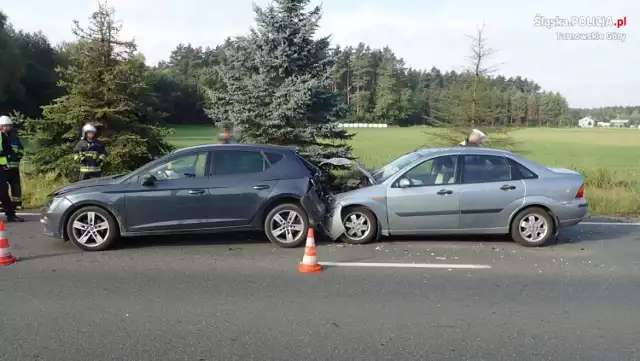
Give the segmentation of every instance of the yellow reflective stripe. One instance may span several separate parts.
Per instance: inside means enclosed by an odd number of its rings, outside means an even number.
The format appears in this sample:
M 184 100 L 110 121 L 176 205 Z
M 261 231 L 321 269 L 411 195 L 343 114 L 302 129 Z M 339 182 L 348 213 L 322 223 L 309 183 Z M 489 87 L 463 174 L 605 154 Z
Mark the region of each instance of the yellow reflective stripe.
M 104 160 L 106 156 L 104 155 L 99 155 L 99 157 L 97 157 L 101 160 Z
M 84 166 L 80 168 L 80 172 L 97 172 L 101 171 L 101 167 L 98 166 L 94 167 L 88 166 Z

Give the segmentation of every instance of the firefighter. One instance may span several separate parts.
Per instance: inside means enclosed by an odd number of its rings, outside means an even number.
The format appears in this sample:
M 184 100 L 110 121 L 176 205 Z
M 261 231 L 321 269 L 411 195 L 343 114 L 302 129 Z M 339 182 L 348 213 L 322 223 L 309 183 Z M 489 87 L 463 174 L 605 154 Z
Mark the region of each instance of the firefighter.
M 82 136 L 80 141 L 76 145 L 74 149 L 74 159 L 80 163 L 80 181 L 103 176 L 102 175 L 102 166 L 107 154 L 105 146 L 97 139 L 96 132 L 96 128 L 90 124 L 86 124 L 82 129 Z
M 24 222 L 24 220 L 16 215 L 14 205 L 10 198 L 9 194 L 8 179 L 7 175 L 8 169 L 8 161 L 7 157 L 11 154 L 12 151 L 8 137 L 4 132 L 0 132 L 0 201 L 6 217 L 6 222 Z M 1 120 L 6 122 L 6 118 L 1 116 Z
M 473 130 L 467 138 L 467 139 L 458 144 L 458 147 L 481 147 L 481 146 L 484 141 L 486 137 L 485 133 L 477 129 L 473 129 Z
M 11 199 L 16 209 L 20 209 L 22 206 L 21 191 L 20 163 L 24 152 L 24 148 L 13 126 L 13 122 L 11 118 L 7 116 L 2 116 L 0 119 L 0 131 L 7 135 L 12 152 L 7 156 L 8 166 L 6 173 L 7 180 L 10 190 Z

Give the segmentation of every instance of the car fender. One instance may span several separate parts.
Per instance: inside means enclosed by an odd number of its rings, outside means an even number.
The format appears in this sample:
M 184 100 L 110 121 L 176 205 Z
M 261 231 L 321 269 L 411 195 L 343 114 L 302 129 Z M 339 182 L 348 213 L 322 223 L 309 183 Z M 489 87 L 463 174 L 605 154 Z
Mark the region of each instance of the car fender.
M 97 206 L 105 209 L 114 216 L 121 233 L 126 232 L 126 219 L 122 216 L 122 212 L 120 210 L 120 206 L 124 201 L 124 197 L 118 197 L 118 194 L 112 193 L 92 193 L 93 196 L 86 199 L 84 193 L 82 198 L 76 199 L 79 197 L 69 196 L 66 198 L 73 204 L 63 214 L 62 218 L 65 222 L 61 222 L 61 229 L 64 230 L 66 226 L 66 222 L 73 212 L 84 206 Z
M 562 216 L 561 214 L 557 214 L 558 206 L 561 206 L 563 203 L 556 200 L 552 198 L 544 196 L 526 196 L 523 203 L 510 217 L 508 225 L 510 226 L 513 219 L 519 212 L 528 207 L 537 206 L 549 209 L 557 230 L 558 223 L 559 225 L 559 220 Z
M 372 187 L 344 193 L 337 199 L 333 202 L 328 212 L 324 223 L 327 234 L 334 240 L 340 237 L 345 231 L 342 221 L 342 210 L 349 207 L 356 206 L 362 206 L 367 208 L 376 216 L 378 225 L 378 235 L 385 233 L 388 229 L 388 219 L 386 203 L 386 198 L 376 187 Z

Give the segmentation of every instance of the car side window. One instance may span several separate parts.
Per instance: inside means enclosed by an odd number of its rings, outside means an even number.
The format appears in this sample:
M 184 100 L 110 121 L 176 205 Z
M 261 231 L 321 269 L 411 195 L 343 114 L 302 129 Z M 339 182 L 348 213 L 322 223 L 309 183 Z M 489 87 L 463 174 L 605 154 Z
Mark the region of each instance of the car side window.
M 156 167 L 148 172 L 152 175 L 158 180 L 178 179 L 189 178 L 205 177 L 205 171 L 207 160 L 207 152 L 201 152 L 183 156 L 181 157 L 175 158 Z
M 265 156 L 266 156 L 271 166 L 277 163 L 281 160 L 282 160 L 284 156 L 280 153 L 270 152 L 265 152 Z
M 506 158 L 499 156 L 477 155 L 466 155 L 464 158 L 464 163 L 462 175 L 462 181 L 465 183 L 478 183 L 493 182 L 508 181 L 512 180 L 511 167 Z
M 457 180 L 455 178 L 458 156 L 443 156 L 424 161 L 405 173 L 404 178 L 408 179 L 412 187 L 452 184 Z
M 521 179 L 534 179 L 538 177 L 536 174 L 521 164 L 516 161 L 512 159 L 510 159 L 510 164 L 511 166 L 516 168 L 518 173 L 519 173 Z
M 219 150 L 214 152 L 213 175 L 231 175 L 238 174 L 259 173 L 265 171 L 269 166 L 261 151 L 229 150 Z

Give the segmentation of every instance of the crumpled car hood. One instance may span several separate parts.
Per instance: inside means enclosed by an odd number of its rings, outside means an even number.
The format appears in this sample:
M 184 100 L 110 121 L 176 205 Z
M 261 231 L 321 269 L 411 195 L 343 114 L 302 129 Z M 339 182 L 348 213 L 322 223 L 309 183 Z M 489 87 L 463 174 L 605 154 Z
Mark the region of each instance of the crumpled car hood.
M 326 163 L 331 164 L 337 166 L 345 166 L 349 165 L 354 167 L 359 170 L 362 174 L 366 176 L 372 184 L 377 184 L 374 178 L 370 172 L 365 168 L 361 165 L 348 159 L 344 158 L 332 158 L 321 161 L 320 166 Z

